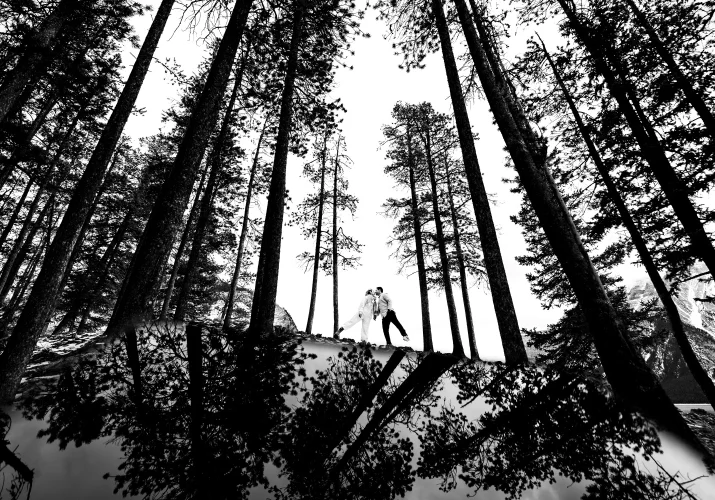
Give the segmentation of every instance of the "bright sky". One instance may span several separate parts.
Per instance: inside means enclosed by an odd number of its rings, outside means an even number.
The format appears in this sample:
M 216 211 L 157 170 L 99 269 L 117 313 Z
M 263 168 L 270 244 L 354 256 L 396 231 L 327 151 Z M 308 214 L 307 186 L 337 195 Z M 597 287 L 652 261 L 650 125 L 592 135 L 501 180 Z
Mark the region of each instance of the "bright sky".
M 400 57 L 393 54 L 390 41 L 383 39 L 384 26 L 375 19 L 375 11 L 368 11 L 362 27 L 372 38 L 356 40 L 353 46 L 356 55 L 345 61 L 355 69 L 340 71 L 335 92 L 348 108 L 343 125 L 349 155 L 355 163 L 347 175 L 352 193 L 360 200 L 355 220 L 345 220 L 344 231 L 364 245 L 360 268 L 339 273 L 339 312 L 341 323 L 354 314 L 366 289 L 382 286 L 394 300 L 396 313 L 411 338 L 409 345 L 419 351 L 422 347 L 420 302 L 417 276 L 397 275 L 398 263 L 389 257 L 393 249 L 386 246 L 395 222 L 380 215 L 381 205 L 389 196 L 404 196 L 383 171 L 386 165 L 385 150 L 378 149 L 382 139 L 381 126 L 391 122 L 390 113 L 396 101 L 411 103 L 430 101 L 437 111 L 450 112 L 449 94 L 440 53 L 427 57 L 426 69 L 406 73 L 398 68 Z M 505 167 L 504 143 L 485 102 L 477 101 L 470 104 L 470 117 L 473 130 L 478 133 L 477 151 L 487 191 L 494 196 L 493 216 L 499 232 L 499 240 L 520 327 L 542 327 L 558 319 L 560 311 L 544 311 L 529 290 L 525 269 L 516 262 L 515 257 L 525 252 L 525 246 L 519 230 L 508 218 L 518 211 L 519 199 L 501 179 L 513 176 L 513 172 Z M 305 273 L 295 258 L 300 253 L 313 248 L 314 242 L 304 240 L 297 228 L 285 226 L 283 234 L 280 275 L 277 302 L 288 310 L 301 330 L 305 329 L 310 299 L 311 272 Z M 137 106 L 146 109 L 145 115 L 132 117 L 125 130 L 134 138 L 157 133 L 161 113 L 176 95 L 176 88 L 168 85 L 163 69 L 155 63 L 140 95 Z M 479 352 L 488 360 L 503 359 L 495 314 L 488 289 L 476 288 L 469 289 Z M 174 58 L 191 74 L 204 54 L 200 43 L 190 40 L 187 33 L 177 30 L 178 17 L 175 12 L 156 55 L 157 59 Z M 430 291 L 430 310 L 435 350 L 452 351 L 445 295 Z M 313 333 L 332 335 L 332 278 L 320 274 Z M 294 206 L 313 188 L 301 175 L 303 161 L 291 156 L 288 166 L 288 185 Z M 464 347 L 468 350 L 463 306 L 460 290 L 454 288 Z M 379 319 L 371 324 L 369 341 L 378 344 L 385 343 Z M 146 16 L 134 23 L 142 41 L 151 20 Z M 343 337 L 360 340 L 360 325 L 344 332 Z M 392 326 L 391 337 L 396 345 L 404 344 Z M 131 58 L 125 58 L 125 64 L 131 65 Z

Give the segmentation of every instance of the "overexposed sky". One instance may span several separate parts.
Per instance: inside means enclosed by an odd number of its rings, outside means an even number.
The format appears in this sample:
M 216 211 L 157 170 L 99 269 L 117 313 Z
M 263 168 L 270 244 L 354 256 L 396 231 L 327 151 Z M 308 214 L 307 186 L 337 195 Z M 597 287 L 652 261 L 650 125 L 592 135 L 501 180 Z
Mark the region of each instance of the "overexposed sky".
M 396 101 L 411 103 L 429 101 L 437 111 L 450 112 L 449 94 L 440 53 L 426 58 L 426 68 L 407 73 L 397 67 L 402 58 L 393 54 L 390 41 L 384 39 L 385 26 L 375 19 L 375 11 L 368 11 L 362 29 L 372 35 L 369 39 L 358 38 L 353 45 L 355 54 L 345 62 L 355 68 L 339 70 L 334 96 L 341 98 L 347 109 L 342 128 L 353 167 L 347 174 L 351 193 L 360 199 L 355 219 L 343 221 L 344 231 L 364 245 L 359 269 L 342 271 L 339 275 L 339 311 L 341 323 L 353 315 L 366 289 L 382 286 L 394 300 L 397 315 L 411 337 L 410 347 L 422 349 L 420 301 L 417 276 L 397 275 L 398 263 L 389 257 L 393 249 L 386 246 L 395 222 L 380 215 L 382 203 L 390 196 L 406 196 L 383 171 L 387 163 L 384 149 L 379 149 L 382 139 L 381 126 L 391 122 L 390 113 Z M 495 199 L 492 210 L 520 327 L 542 327 L 558 319 L 560 312 L 555 310 L 545 311 L 529 290 L 525 269 L 516 262 L 515 257 L 524 253 L 525 245 L 519 229 L 508 218 L 518 212 L 519 197 L 509 192 L 509 186 L 501 181 L 515 174 L 505 167 L 504 143 L 485 102 L 478 100 L 469 106 L 472 127 L 479 137 L 476 147 L 487 190 Z M 288 310 L 301 330 L 305 328 L 308 313 L 312 273 L 303 271 L 295 257 L 304 250 L 312 251 L 315 242 L 304 240 L 297 227 L 284 226 L 277 302 Z M 151 135 L 159 131 L 161 111 L 170 106 L 172 98 L 176 98 L 177 89 L 169 84 L 164 70 L 155 62 L 139 97 L 136 107 L 145 109 L 144 115 L 132 117 L 124 130 L 133 138 Z M 472 287 L 470 295 L 478 346 L 483 359 L 503 359 L 495 313 L 488 289 Z M 178 27 L 179 13 L 175 10 L 156 54 L 157 59 L 175 58 L 187 73 L 192 73 L 205 53 L 203 44 Z M 444 293 L 430 292 L 430 310 L 435 349 L 451 352 L 452 344 Z M 332 335 L 332 279 L 320 273 L 313 333 Z M 301 176 L 303 159 L 291 157 L 288 164 L 288 184 L 294 208 L 313 187 Z M 468 349 L 461 292 L 454 288 L 464 347 Z M 385 343 L 379 319 L 371 324 L 369 341 L 378 344 Z M 148 16 L 135 20 L 136 31 L 142 41 L 151 21 Z M 360 329 L 359 324 L 344 333 L 344 337 L 360 340 Z M 391 326 L 392 342 L 401 346 L 402 341 L 397 331 Z M 126 66 L 131 66 L 132 56 L 124 58 Z

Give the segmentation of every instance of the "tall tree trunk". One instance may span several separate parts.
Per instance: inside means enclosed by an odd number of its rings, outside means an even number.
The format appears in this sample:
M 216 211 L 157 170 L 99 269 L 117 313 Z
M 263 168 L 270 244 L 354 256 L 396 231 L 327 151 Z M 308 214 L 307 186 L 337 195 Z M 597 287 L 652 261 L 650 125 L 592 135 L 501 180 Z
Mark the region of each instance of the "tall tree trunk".
M 596 146 L 592 140 L 573 99 L 544 44 L 542 40 L 542 49 L 571 112 L 592 159 L 607 189 L 609 196 L 616 207 L 623 223 L 630 235 L 642 262 L 666 312 L 673 330 L 674 335 L 688 367 L 711 404 L 715 409 L 715 385 L 698 359 L 687 336 L 677 307 L 651 256 L 646 244 L 640 233 L 636 224 L 610 175 L 608 168 L 604 163 Z
M 654 47 L 665 63 L 672 74 L 681 90 L 701 119 L 712 139 L 715 140 L 715 118 L 708 107 L 701 93 L 697 91 L 676 62 L 672 54 L 667 48 L 645 15 L 638 7 L 634 0 L 625 0 L 633 12 L 651 41 Z
M 19 214 L 21 210 L 24 205 L 31 188 L 33 184 L 33 178 L 29 178 L 24 190 L 20 198 L 17 203 L 13 212 L 10 217 L 7 221 L 3 230 L 2 234 L 0 234 L 0 248 L 4 245 L 16 222 L 18 218 Z
M 174 0 L 162 0 L 128 79 L 80 180 L 75 189 L 64 216 L 48 251 L 42 267 L 11 337 L 0 359 L 0 401 L 8 401 L 13 398 L 30 357 L 55 308 L 58 288 L 74 245 L 92 203 L 100 187 L 109 162 L 133 107 L 172 7 Z
M 161 320 L 166 320 L 170 304 L 182 259 L 194 227 L 194 222 L 198 216 L 200 207 L 200 202 L 204 189 L 204 185 L 209 166 L 208 163 L 203 170 L 189 214 L 175 255 L 171 273 L 166 289 L 160 317 Z
M 314 316 L 317 293 L 318 277 L 318 273 L 320 261 L 320 255 L 324 206 L 325 181 L 328 132 L 325 133 L 324 142 L 321 160 L 321 176 L 319 196 L 318 219 L 316 235 L 315 251 L 313 261 L 313 271 L 310 302 L 308 318 L 305 332 L 308 336 L 312 334 L 312 327 Z
M 52 54 L 52 47 L 64 25 L 81 3 L 77 0 L 61 0 L 55 9 L 27 39 L 24 52 L 15 66 L 5 78 L 0 89 L 0 123 L 4 122 L 11 108 L 17 105 L 18 99 L 26 86 L 34 87 L 41 76 L 40 71 L 44 61 L 49 60 Z
M 292 118 L 292 102 L 303 28 L 303 18 L 306 7 L 306 0 L 298 0 L 293 21 L 291 40 L 281 101 L 281 107 L 273 168 L 269 192 L 256 280 L 249 328 L 252 335 L 257 336 L 263 332 L 271 332 L 273 324 L 280 262 L 280 251 L 284 210 L 287 160 Z
M 230 328 L 232 320 L 232 316 L 235 304 L 236 290 L 241 271 L 241 267 L 246 240 L 248 232 L 250 206 L 252 202 L 252 196 L 256 173 L 259 161 L 261 146 L 267 126 L 268 120 L 266 119 L 258 139 L 249 178 L 247 189 L 241 233 L 239 239 L 237 255 L 226 307 L 223 324 L 224 329 Z
M 419 204 L 416 186 L 414 156 L 412 146 L 412 137 L 409 123 L 408 123 L 406 134 L 411 201 L 412 218 L 418 274 L 418 278 L 420 289 L 420 296 L 422 323 L 423 341 L 423 351 L 427 352 L 434 351 L 430 320 L 428 290 L 423 247 L 422 227 L 419 215 Z
M 430 124 L 425 124 L 425 129 L 422 133 L 432 194 L 432 204 L 438 248 L 441 264 L 441 270 L 445 293 L 447 302 L 450 326 L 453 342 L 453 355 L 462 357 L 465 355 L 458 322 L 451 280 L 451 271 L 449 261 L 447 254 L 439 204 L 439 196 L 433 161 L 432 151 L 431 136 L 429 128 Z
M 558 0 L 569 21 L 571 27 L 592 58 L 596 69 L 603 77 L 607 84 L 612 97 L 616 100 L 640 148 L 644 158 L 689 237 L 693 253 L 704 262 L 711 274 L 715 279 L 715 249 L 688 195 L 687 185 L 673 169 L 647 117 L 633 108 L 637 103 L 637 96 L 631 95 L 633 103 L 629 102 L 628 81 L 620 81 L 608 65 L 609 58 L 617 67 L 622 69 L 623 63 L 604 46 L 605 42 L 595 38 L 587 27 L 582 24 L 570 0 Z
M 196 275 L 202 246 L 212 213 L 213 207 L 213 202 L 217 189 L 218 178 L 223 166 L 222 150 L 227 141 L 230 128 L 231 117 L 241 84 L 246 58 L 243 58 L 239 72 L 235 80 L 229 101 L 223 118 L 221 127 L 213 148 L 211 156 L 208 163 L 211 167 L 206 189 L 201 201 L 199 215 L 194 233 L 190 254 L 187 264 L 187 268 L 177 301 L 174 319 L 178 321 L 184 321 L 189 295 Z
M 338 240 L 338 229 L 337 225 L 338 215 L 338 203 L 337 199 L 338 189 L 338 180 L 339 154 L 341 137 L 339 134 L 336 149 L 336 154 L 333 173 L 333 198 L 332 231 L 332 269 L 333 301 L 333 311 L 334 323 L 333 332 L 337 332 L 339 327 L 339 300 L 338 273 L 339 269 L 338 262 L 338 252 L 337 248 Z
M 176 232 L 182 222 L 183 215 L 203 156 L 210 136 L 213 131 L 239 44 L 242 38 L 252 0 L 241 0 L 236 3 L 208 74 L 206 82 L 193 110 L 171 171 L 163 185 L 136 249 L 133 264 L 124 281 L 124 291 L 117 301 L 107 330 L 111 336 L 136 321 L 143 321 L 150 311 L 149 306 L 152 293 L 160 279 L 160 274 L 171 250 Z
M 528 361 L 511 295 L 494 224 L 476 153 L 473 136 L 462 91 L 458 72 L 451 45 L 449 31 L 440 0 L 432 0 L 432 8 L 435 15 L 450 92 L 469 187 L 471 194 L 490 287 L 506 361 L 508 363 L 524 363 Z
M 471 360 L 481 360 L 477 347 L 470 301 L 468 290 L 467 274 L 461 244 L 459 227 L 454 203 L 454 199 L 449 168 L 445 156 L 445 169 L 447 184 L 447 192 L 454 235 L 454 240 L 458 266 L 459 270 L 462 295 L 464 305 L 470 350 Z
M 702 450 L 701 445 L 663 390 L 655 376 L 627 339 L 621 323 L 590 260 L 568 211 L 545 165 L 537 164 L 528 147 L 511 112 L 508 102 L 512 97 L 503 85 L 499 85 L 491 69 L 481 46 L 464 0 L 454 0 L 471 55 L 488 101 L 529 199 L 544 231 L 572 286 L 592 337 L 608 380 L 617 396 L 639 408 L 649 417 L 664 424 Z

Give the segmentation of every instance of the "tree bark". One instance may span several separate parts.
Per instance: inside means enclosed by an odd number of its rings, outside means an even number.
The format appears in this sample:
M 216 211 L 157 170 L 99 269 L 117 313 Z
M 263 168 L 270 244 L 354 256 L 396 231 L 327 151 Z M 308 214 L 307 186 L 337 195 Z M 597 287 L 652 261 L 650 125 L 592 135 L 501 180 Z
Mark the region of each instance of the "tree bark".
M 191 249 L 187 263 L 187 268 L 177 301 L 174 319 L 178 321 L 184 321 L 189 295 L 197 272 L 201 249 L 209 225 L 213 207 L 213 202 L 217 189 L 218 177 L 222 169 L 222 149 L 227 140 L 230 127 L 231 115 L 236 102 L 241 83 L 245 61 L 245 57 L 238 75 L 235 80 L 229 101 L 223 118 L 221 127 L 213 148 L 211 156 L 208 162 L 210 166 L 210 172 L 207 184 L 201 203 L 199 215 L 193 237 Z
M 81 3 L 77 0 L 61 0 L 56 8 L 28 38 L 24 52 L 15 66 L 5 78 L 0 89 L 0 123 L 3 123 L 11 108 L 16 105 L 18 99 L 26 86 L 34 87 L 41 75 L 39 70 L 42 66 L 44 61 L 49 59 L 53 45 L 66 22 Z
M 92 203 L 98 191 L 110 160 L 146 75 L 156 47 L 170 13 L 174 0 L 162 0 L 130 75 L 79 182 L 74 191 L 65 214 L 48 251 L 42 267 L 11 337 L 0 359 L 0 401 L 4 402 L 12 399 L 37 342 L 55 309 L 58 288 L 74 245 Z
M 242 227 L 239 240 L 236 262 L 230 288 L 224 319 L 223 328 L 228 329 L 231 325 L 233 311 L 235 304 L 236 289 L 240 275 L 245 243 L 248 231 L 250 206 L 252 201 L 252 195 L 256 172 L 258 166 L 261 146 L 267 126 L 267 119 L 258 138 L 250 174 L 247 189 Z
M 651 256 L 646 244 L 639 231 L 626 205 L 610 175 L 608 168 L 604 163 L 582 119 L 574 101 L 543 42 L 541 41 L 542 48 L 546 58 L 553 72 L 559 87 L 562 92 L 592 159 L 607 189 L 609 196 L 616 207 L 623 223 L 629 233 L 640 258 L 657 293 L 669 319 L 676 340 L 688 367 L 711 404 L 715 409 L 715 385 L 698 359 L 687 336 L 677 307 Z
M 199 213 L 201 196 L 204 190 L 204 185 L 209 166 L 207 164 L 202 173 L 187 221 L 185 226 L 175 255 L 171 274 L 167 286 L 161 312 L 160 319 L 164 321 L 167 317 L 171 299 L 177 278 L 181 262 L 194 226 L 194 222 Z
M 143 321 L 150 312 L 151 295 L 160 278 L 160 274 L 171 250 L 176 232 L 182 221 L 183 213 L 195 181 L 196 174 L 205 151 L 210 136 L 213 131 L 239 44 L 242 38 L 252 0 L 241 0 L 236 3 L 208 74 L 206 82 L 193 110 L 172 169 L 161 190 L 136 249 L 133 264 L 124 281 L 124 291 L 116 303 L 107 331 L 110 336 L 137 321 Z
M 458 323 L 456 309 L 453 292 L 451 284 L 451 271 L 447 254 L 439 204 L 439 197 L 432 154 L 431 134 L 429 128 L 430 124 L 425 122 L 425 128 L 422 132 L 423 142 L 425 149 L 425 153 L 432 194 L 432 204 L 438 248 L 441 264 L 442 279 L 444 287 L 447 302 L 450 326 L 453 342 L 453 353 L 455 356 L 464 357 L 464 350 Z
M 249 330 L 253 336 L 272 331 L 275 309 L 275 304 L 279 271 L 282 228 L 284 211 L 287 159 L 292 117 L 292 102 L 303 28 L 303 18 L 307 0 L 299 0 L 294 16 L 290 46 L 283 91 L 281 99 L 281 107 L 273 170 L 269 192 L 264 229 L 259 258 Z
M 711 274 L 715 279 L 715 249 L 688 195 L 687 185 L 673 169 L 648 119 L 633 107 L 638 105 L 637 96 L 631 95 L 633 103 L 629 102 L 628 84 L 626 80 L 621 82 L 608 65 L 609 53 L 603 43 L 593 38 L 588 29 L 582 24 L 569 0 L 558 0 L 569 21 L 571 27 L 592 58 L 596 69 L 603 77 L 607 84 L 612 97 L 616 100 L 640 148 L 644 158 L 689 237 L 693 253 L 704 262 Z M 610 53 L 610 58 L 617 67 L 622 68 L 622 61 L 617 61 L 617 57 Z
M 333 179 L 333 194 L 332 233 L 332 269 L 333 301 L 333 309 L 334 325 L 333 332 L 337 332 L 339 327 L 339 300 L 338 257 L 338 251 L 337 247 L 338 239 L 338 230 L 337 226 L 338 212 L 338 203 L 337 199 L 338 189 L 338 180 L 339 154 L 341 137 L 339 134 L 336 149 L 336 155 L 334 164 Z
M 313 263 L 313 271 L 311 291 L 311 297 L 307 322 L 305 332 L 308 336 L 312 334 L 312 327 L 314 316 L 317 293 L 318 276 L 318 272 L 320 260 L 320 255 L 324 206 L 325 180 L 328 132 L 325 133 L 324 142 L 321 160 L 321 176 L 319 196 L 318 221 L 317 225 L 315 249 Z
M 484 91 L 528 197 L 544 231 L 572 286 L 592 337 L 608 380 L 617 396 L 643 411 L 645 415 L 663 424 L 702 450 L 702 446 L 684 421 L 679 412 L 668 398 L 655 376 L 627 339 L 621 323 L 589 258 L 575 226 L 545 165 L 537 164 L 521 134 L 507 102 L 511 99 L 507 89 L 497 83 L 481 46 L 464 0 L 454 0 L 470 51 Z
M 468 183 L 471 194 L 490 287 L 506 361 L 508 363 L 524 363 L 528 361 L 511 295 L 494 224 L 478 160 L 458 72 L 451 45 L 449 31 L 440 0 L 432 0 L 432 8 L 435 15 L 442 49 L 443 58 L 452 100 Z
M 423 247 L 423 240 L 421 222 L 419 216 L 419 211 L 418 198 L 416 186 L 414 158 L 412 146 L 412 137 L 410 127 L 408 123 L 406 134 L 411 198 L 411 205 L 413 229 L 415 241 L 415 246 L 420 294 L 423 340 L 423 351 L 427 352 L 434 351 L 430 320 L 428 290 Z
M 470 301 L 469 297 L 465 262 L 461 246 L 459 226 L 455 207 L 450 172 L 445 157 L 445 169 L 447 184 L 447 192 L 454 234 L 454 240 L 459 272 L 462 295 L 465 310 L 465 314 L 468 333 L 468 338 L 470 349 L 470 353 L 472 360 L 481 360 L 477 347 Z
M 625 0 L 633 12 L 651 41 L 654 47 L 665 63 L 672 74 L 681 90 L 694 109 L 699 115 L 712 139 L 715 140 L 715 118 L 708 107 L 701 93 L 696 90 L 675 61 L 673 56 L 658 35 L 655 29 L 650 23 L 645 15 L 639 8 L 634 0 Z

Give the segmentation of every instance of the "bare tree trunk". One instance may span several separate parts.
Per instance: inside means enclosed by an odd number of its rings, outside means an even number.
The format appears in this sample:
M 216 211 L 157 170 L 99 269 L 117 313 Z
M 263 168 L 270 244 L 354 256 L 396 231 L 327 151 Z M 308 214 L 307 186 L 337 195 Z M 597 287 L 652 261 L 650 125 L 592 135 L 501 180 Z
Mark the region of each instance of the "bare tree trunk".
M 524 363 L 528 361 L 511 295 L 494 224 L 476 153 L 473 136 L 462 91 L 458 72 L 451 45 L 449 31 L 440 0 L 432 0 L 432 8 L 435 15 L 454 112 L 469 187 L 471 194 L 488 277 L 501 338 L 507 363 Z
M 715 385 L 698 359 L 687 336 L 677 307 L 651 256 L 646 244 L 639 231 L 636 224 L 610 175 L 607 167 L 604 163 L 582 119 L 574 101 L 545 46 L 542 41 L 542 48 L 577 125 L 579 130 L 610 197 L 617 209 L 623 224 L 627 229 L 642 262 L 666 312 L 673 330 L 674 335 L 688 367 L 711 404 L 715 409 Z
M 633 106 L 638 106 L 637 96 L 631 95 L 633 103 L 629 102 L 628 82 L 624 79 L 622 83 L 608 65 L 609 54 L 602 41 L 594 39 L 592 35 L 579 19 L 570 0 L 558 0 L 569 21 L 571 27 L 592 57 L 596 69 L 604 78 L 611 94 L 618 104 L 642 152 L 644 158 L 689 237 L 693 253 L 704 262 L 711 274 L 715 279 L 715 249 L 688 195 L 687 185 L 673 169 L 654 131 L 650 122 L 644 114 L 637 111 Z M 617 61 L 617 56 L 610 54 L 615 66 L 622 69 L 622 61 Z
M 338 284 L 338 252 L 337 247 L 338 231 L 337 227 L 338 211 L 338 203 L 337 199 L 338 187 L 338 177 L 339 155 L 341 137 L 339 134 L 336 149 L 336 155 L 334 164 L 333 179 L 333 197 L 332 232 L 332 269 L 333 301 L 333 309 L 334 325 L 333 332 L 337 332 L 339 327 L 339 297 L 338 293 L 339 289 Z
M 0 89 L 0 123 L 4 122 L 11 108 L 17 105 L 18 99 L 26 86 L 34 87 L 41 76 L 40 71 L 44 61 L 49 59 L 52 54 L 52 47 L 66 22 L 80 4 L 79 0 L 61 0 L 56 8 L 28 38 L 25 45 L 25 50 L 14 68 L 6 76 Z
M 432 203 L 438 248 L 441 264 L 442 279 L 446 297 L 451 330 L 453 342 L 453 355 L 463 357 L 465 355 L 459 327 L 451 281 L 451 272 L 449 262 L 447 255 L 439 204 L 439 196 L 434 168 L 432 153 L 431 135 L 429 129 L 430 124 L 426 123 L 423 132 L 423 138 L 430 182 L 432 193 Z
M 471 358 L 474 360 L 480 360 L 476 342 L 470 299 L 469 298 L 467 276 L 463 252 L 462 252 L 459 227 L 455 208 L 449 168 L 445 159 L 445 169 L 447 184 L 449 205 L 454 234 L 454 241 L 460 277 L 460 281 L 466 319 Z
M 228 329 L 231 325 L 233 311 L 235 304 L 236 289 L 240 275 L 245 243 L 248 231 L 250 206 L 252 201 L 252 195 L 256 172 L 258 166 L 261 146 L 267 125 L 267 119 L 258 138 L 250 174 L 247 189 L 242 227 L 239 241 L 235 267 L 232 279 L 224 317 L 223 329 Z
M 149 312 L 150 300 L 172 247 L 174 238 L 179 227 L 203 156 L 210 136 L 214 129 L 237 50 L 243 35 L 252 0 L 241 0 L 236 3 L 208 74 L 206 82 L 193 110 L 171 171 L 163 185 L 136 249 L 133 264 L 124 281 L 124 290 L 117 302 L 107 329 L 108 335 L 112 335 L 138 321 L 143 321 Z
M 80 180 L 75 189 L 59 228 L 56 233 L 39 274 L 33 286 L 26 304 L 10 339 L 0 358 L 0 401 L 8 401 L 12 399 L 37 342 L 55 309 L 58 288 L 74 245 L 92 203 L 100 187 L 109 162 L 133 107 L 172 7 L 174 0 L 162 0 L 128 79 Z
M 198 215 L 200 207 L 200 202 L 209 166 L 208 163 L 203 170 L 186 224 L 183 231 L 174 259 L 172 270 L 166 289 L 160 319 L 164 321 L 167 317 L 171 299 L 177 278 L 180 265 L 193 228 L 195 219 Z
M 311 297 L 308 318 L 305 333 L 311 336 L 314 316 L 317 293 L 318 276 L 318 272 L 320 260 L 320 256 L 322 229 L 324 206 L 325 181 L 328 132 L 325 133 L 324 142 L 321 160 L 321 176 L 319 196 L 318 221 L 314 256 L 313 263 L 313 271 L 311 291 Z
M 544 231 L 572 286 L 597 350 L 607 377 L 616 395 L 637 407 L 649 417 L 664 424 L 700 449 L 702 447 L 660 385 L 657 379 L 626 338 L 621 324 L 596 271 L 588 256 L 575 226 L 545 165 L 537 163 L 528 147 L 510 110 L 509 100 L 513 99 L 506 88 L 497 82 L 481 46 L 464 0 L 454 0 L 462 27 L 484 91 L 528 197 Z
M 298 0 L 294 16 L 291 39 L 283 91 L 281 99 L 281 107 L 273 170 L 269 191 L 263 235 L 256 279 L 249 331 L 255 336 L 272 331 L 274 316 L 280 261 L 280 254 L 285 195 L 286 173 L 289 140 L 291 129 L 293 92 L 298 65 L 298 55 L 303 29 L 303 18 L 306 7 L 306 0 Z
M 423 247 L 423 242 L 421 222 L 419 216 L 418 194 L 417 196 L 412 139 L 410 127 L 408 123 L 406 134 L 408 157 L 409 178 L 410 182 L 412 219 L 418 272 L 418 278 L 420 289 L 420 294 L 423 340 L 423 351 L 427 352 L 434 351 L 430 320 L 428 290 Z
M 241 69 L 236 77 L 229 101 L 224 115 L 219 133 L 217 137 L 209 160 L 210 172 L 206 188 L 202 199 L 197 222 L 193 237 L 191 249 L 187 263 L 187 268 L 177 301 L 174 319 L 178 321 L 183 321 L 189 296 L 197 270 L 202 245 L 209 225 L 213 207 L 213 202 L 217 189 L 218 177 L 223 166 L 222 149 L 227 140 L 230 127 L 231 115 L 236 102 L 242 79 L 246 58 L 241 62 Z

